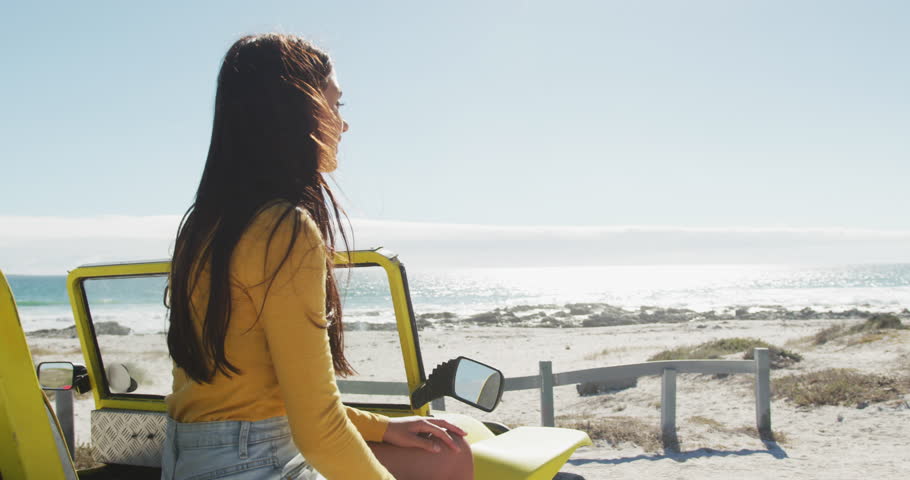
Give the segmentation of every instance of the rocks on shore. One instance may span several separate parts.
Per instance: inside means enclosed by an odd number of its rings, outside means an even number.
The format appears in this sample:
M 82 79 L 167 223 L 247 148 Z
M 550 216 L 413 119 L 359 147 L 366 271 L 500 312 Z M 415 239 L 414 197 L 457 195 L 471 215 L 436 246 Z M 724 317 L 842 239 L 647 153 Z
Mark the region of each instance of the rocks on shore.
M 377 323 L 353 321 L 355 322 L 344 322 L 344 331 L 397 331 L 397 327 L 396 323 L 389 322 Z
M 809 307 L 791 310 L 779 305 L 738 306 L 718 311 L 701 312 L 684 308 L 643 306 L 636 310 L 629 310 L 604 303 L 575 303 L 561 306 L 555 305 L 521 305 L 496 308 L 492 310 L 462 317 L 450 312 L 436 312 L 420 314 L 417 318 L 418 327 L 422 329 L 443 326 L 509 326 L 551 328 L 598 327 L 643 324 L 657 324 L 714 321 L 751 320 L 797 320 L 824 319 L 859 319 L 873 317 L 877 313 L 854 308 L 843 311 L 817 311 Z M 894 316 L 910 319 L 910 311 L 905 309 Z
M 77 338 L 77 334 L 75 325 L 60 329 L 43 329 L 25 333 L 27 336 L 41 338 Z M 99 322 L 94 324 L 95 335 L 109 335 L 122 336 L 129 335 L 133 329 L 124 326 L 115 321 Z

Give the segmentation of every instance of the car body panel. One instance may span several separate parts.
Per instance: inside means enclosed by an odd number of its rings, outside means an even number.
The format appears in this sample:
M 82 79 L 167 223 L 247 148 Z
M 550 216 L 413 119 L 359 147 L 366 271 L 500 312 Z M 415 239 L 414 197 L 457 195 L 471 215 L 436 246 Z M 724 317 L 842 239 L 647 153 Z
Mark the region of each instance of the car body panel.
M 14 298 L 5 276 L 0 271 L 0 475 L 6 479 L 65 479 L 67 471 L 73 471 L 72 461 L 65 449 L 59 454 L 53 428 L 59 428 L 51 411 L 49 422 L 48 406 L 39 384 L 27 342 L 21 326 Z M 55 457 L 55 461 L 48 461 L 49 456 Z

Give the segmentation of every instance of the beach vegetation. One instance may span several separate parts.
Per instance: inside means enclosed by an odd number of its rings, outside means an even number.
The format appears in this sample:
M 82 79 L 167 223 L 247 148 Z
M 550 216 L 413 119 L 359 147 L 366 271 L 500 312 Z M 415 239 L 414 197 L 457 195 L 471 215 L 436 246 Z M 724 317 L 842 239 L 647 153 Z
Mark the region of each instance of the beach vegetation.
M 789 444 L 789 438 L 782 431 L 773 430 L 765 434 L 761 433 L 755 425 L 746 425 L 733 429 L 733 432 L 743 434 L 760 440 L 771 441 L 780 444 Z
M 81 353 L 81 349 L 73 347 L 68 347 L 54 348 L 42 346 L 30 346 L 30 352 L 32 357 L 41 356 L 67 356 Z
M 74 463 L 75 469 L 80 470 L 104 466 L 101 464 L 94 460 L 94 449 L 90 443 L 79 443 L 75 448 Z
M 584 360 L 593 361 L 609 355 L 611 352 L 609 349 L 605 348 L 599 351 L 590 353 L 584 356 Z
M 910 354 L 905 354 L 899 361 L 899 371 L 903 371 L 903 375 L 899 377 L 898 381 L 900 389 L 905 393 L 910 392 Z
M 827 343 L 846 334 L 847 328 L 844 324 L 837 324 L 826 328 L 809 337 L 809 340 L 812 345 L 822 345 Z
M 581 415 L 561 415 L 556 417 L 555 422 L 557 427 L 574 429 L 584 431 L 594 440 L 602 440 L 615 447 L 625 443 L 636 445 L 649 452 L 657 452 L 663 448 L 660 431 L 657 425 L 650 423 L 638 418 L 626 416 L 617 416 L 593 418 Z
M 873 331 L 887 329 L 904 329 L 905 327 L 898 316 L 891 314 L 876 314 L 867 319 L 864 323 L 855 326 L 850 329 L 854 333 L 858 332 Z
M 735 427 L 729 427 L 714 419 L 701 416 L 693 416 L 687 418 L 687 422 L 702 425 L 711 431 L 733 434 L 740 434 L 759 439 L 772 441 L 784 444 L 788 442 L 787 436 L 781 432 L 777 431 L 772 431 L 767 434 L 761 434 L 755 425 L 750 425 Z
M 855 336 L 847 341 L 847 346 L 851 346 L 867 344 L 877 342 L 885 339 L 890 338 L 894 335 L 893 332 L 882 332 L 878 332 L 866 333 L 859 336 Z
M 682 360 L 693 359 L 716 359 L 733 354 L 742 353 L 744 359 L 753 359 L 753 348 L 768 348 L 772 369 L 784 368 L 802 360 L 802 355 L 768 343 L 760 339 L 736 337 L 715 340 L 696 345 L 683 346 L 663 351 L 650 357 L 648 361 Z
M 862 373 L 854 369 L 830 368 L 819 371 L 788 376 L 772 380 L 772 391 L 775 397 L 787 399 L 799 406 L 819 406 L 823 405 L 863 407 L 871 403 L 880 402 L 898 399 L 908 391 L 908 380 L 880 375 Z
M 693 416 L 687 418 L 688 422 L 694 423 L 706 426 L 711 428 L 715 430 L 721 430 L 725 428 L 723 424 L 717 420 L 702 416 Z
M 907 329 L 899 317 L 893 314 L 873 314 L 862 323 L 848 327 L 844 324 L 837 324 L 829 326 L 810 336 L 799 339 L 794 342 L 816 346 L 823 345 L 836 340 L 861 334 L 866 334 L 861 337 L 848 340 L 847 344 L 851 346 L 861 344 L 869 343 L 891 337 L 885 330 L 890 331 Z

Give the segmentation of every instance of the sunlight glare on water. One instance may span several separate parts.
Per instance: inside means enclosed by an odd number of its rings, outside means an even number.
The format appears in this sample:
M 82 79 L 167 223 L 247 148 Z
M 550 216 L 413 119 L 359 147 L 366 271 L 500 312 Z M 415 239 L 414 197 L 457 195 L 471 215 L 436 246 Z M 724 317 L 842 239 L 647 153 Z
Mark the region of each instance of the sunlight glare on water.
M 902 264 L 843 266 L 741 265 L 677 265 L 525 268 L 484 268 L 433 270 L 411 270 L 407 271 L 413 307 L 417 315 L 448 312 L 462 318 L 503 308 L 543 306 L 548 311 L 575 303 L 606 304 L 632 311 L 650 307 L 687 309 L 700 312 L 733 313 L 744 306 L 752 311 L 784 309 L 795 311 L 810 308 L 820 312 L 857 310 L 877 312 L 899 312 L 910 306 L 910 265 Z M 162 304 L 165 277 L 146 279 L 95 281 L 88 285 L 96 320 L 117 321 L 139 332 L 158 332 L 166 329 L 166 313 Z M 44 328 L 62 328 L 73 321 L 65 289 L 65 277 L 13 277 L 11 281 L 27 331 Z M 345 320 L 373 323 L 392 322 L 394 317 L 386 272 L 378 267 L 368 267 L 337 275 L 343 295 Z
M 790 308 L 811 308 L 843 309 L 858 306 L 889 308 L 908 304 L 910 297 L 910 268 L 906 266 L 873 266 L 815 267 L 775 265 L 656 265 L 641 266 L 469 269 L 413 272 L 412 291 L 416 303 L 435 308 L 486 304 L 484 308 L 527 304 L 605 303 L 631 309 L 647 306 L 686 308 L 702 311 L 728 308 L 740 305 L 778 305 Z

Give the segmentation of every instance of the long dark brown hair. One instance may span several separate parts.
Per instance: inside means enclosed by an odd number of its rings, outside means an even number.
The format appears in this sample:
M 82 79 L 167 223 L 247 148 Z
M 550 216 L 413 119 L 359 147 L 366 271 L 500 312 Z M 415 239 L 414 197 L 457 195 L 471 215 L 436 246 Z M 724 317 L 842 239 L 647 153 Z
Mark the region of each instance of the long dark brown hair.
M 322 94 L 333 70 L 329 57 L 313 45 L 297 37 L 276 34 L 241 37 L 228 51 L 223 61 L 218 78 L 212 134 L 205 168 L 193 203 L 182 219 L 175 243 L 168 289 L 169 316 L 168 347 L 173 361 L 198 383 L 210 383 L 217 372 L 229 377 L 242 372 L 225 355 L 225 338 L 231 318 L 230 261 L 238 241 L 257 213 L 271 205 L 284 205 L 285 209 L 272 230 L 272 237 L 283 222 L 293 221 L 291 241 L 269 283 L 289 257 L 302 226 L 297 207 L 306 210 L 319 228 L 327 249 L 326 310 L 331 351 L 335 372 L 343 376 L 354 372 L 343 353 L 342 308 L 332 269 L 336 228 L 347 247 L 347 237 L 342 227 L 339 207 L 320 170 L 334 169 L 337 144 L 342 129 L 341 120 Z M 202 338 L 197 337 L 192 316 L 191 296 L 206 266 L 209 272 L 209 296 L 202 329 Z

